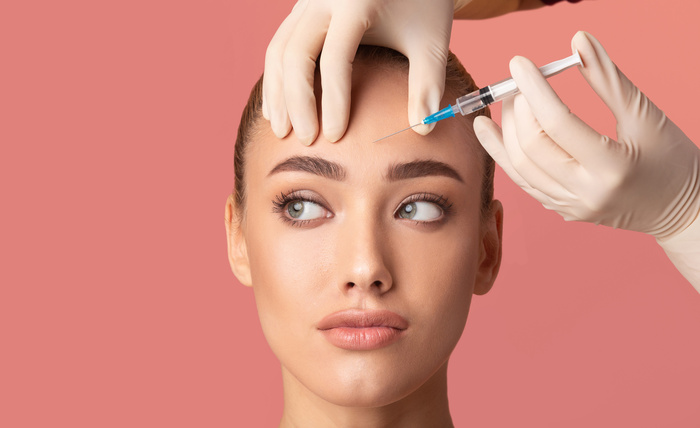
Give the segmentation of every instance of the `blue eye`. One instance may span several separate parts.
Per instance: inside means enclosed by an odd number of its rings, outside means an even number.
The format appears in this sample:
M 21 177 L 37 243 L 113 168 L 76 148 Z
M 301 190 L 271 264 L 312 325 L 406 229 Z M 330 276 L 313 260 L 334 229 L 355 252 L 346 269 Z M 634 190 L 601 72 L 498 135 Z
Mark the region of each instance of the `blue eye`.
M 417 201 L 405 204 L 400 207 L 398 214 L 399 218 L 410 219 L 416 221 L 431 221 L 440 218 L 444 211 L 437 205 L 435 203 L 422 201 Z
M 294 220 L 311 220 L 321 218 L 326 216 L 326 210 L 322 207 L 314 202 L 302 200 L 296 200 L 288 203 L 286 207 L 287 214 Z

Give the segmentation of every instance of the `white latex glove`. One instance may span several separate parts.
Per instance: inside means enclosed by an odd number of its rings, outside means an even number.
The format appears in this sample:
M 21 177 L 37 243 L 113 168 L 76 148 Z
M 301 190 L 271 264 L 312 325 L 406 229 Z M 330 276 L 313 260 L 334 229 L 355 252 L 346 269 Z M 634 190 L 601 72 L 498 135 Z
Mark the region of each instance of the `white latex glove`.
M 402 53 L 410 59 L 409 86 L 409 123 L 413 124 L 439 109 L 439 104 L 444 90 L 445 68 L 454 11 L 454 0 L 299 0 L 277 31 L 269 45 L 266 53 L 263 89 L 263 116 L 269 120 L 275 136 L 282 138 L 288 134 L 293 126 L 297 137 L 308 146 L 318 135 L 318 124 L 314 85 L 315 61 L 323 47 L 321 58 L 323 130 L 324 136 L 331 141 L 338 141 L 347 129 L 350 107 L 351 78 L 352 64 L 359 43 L 389 47 Z M 422 134 L 428 133 L 434 125 L 423 125 L 413 129 Z
M 610 59 L 601 44 L 589 34 L 580 31 L 573 38 L 571 47 L 580 53 L 584 66 L 581 70 L 584 77 L 612 112 L 617 122 L 617 141 L 598 133 L 570 112 L 532 62 L 522 57 L 515 57 L 510 64 L 511 73 L 521 92 L 502 105 L 502 130 L 490 119 L 480 116 L 474 122 L 475 133 L 484 147 L 515 183 L 549 209 L 557 212 L 566 220 L 583 221 L 652 234 L 679 269 L 700 292 L 700 220 L 696 220 L 700 211 L 700 149 L 620 71 Z

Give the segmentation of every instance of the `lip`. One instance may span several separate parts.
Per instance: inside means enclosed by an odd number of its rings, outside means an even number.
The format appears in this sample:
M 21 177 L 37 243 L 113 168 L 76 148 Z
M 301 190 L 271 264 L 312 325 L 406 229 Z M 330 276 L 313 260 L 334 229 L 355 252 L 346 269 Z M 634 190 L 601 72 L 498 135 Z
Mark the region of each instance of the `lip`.
M 398 314 L 387 310 L 366 310 L 350 309 L 333 313 L 322 319 L 317 326 L 318 329 L 330 343 L 337 347 L 348 350 L 369 350 L 378 349 L 389 345 L 399 340 L 408 326 L 408 322 Z

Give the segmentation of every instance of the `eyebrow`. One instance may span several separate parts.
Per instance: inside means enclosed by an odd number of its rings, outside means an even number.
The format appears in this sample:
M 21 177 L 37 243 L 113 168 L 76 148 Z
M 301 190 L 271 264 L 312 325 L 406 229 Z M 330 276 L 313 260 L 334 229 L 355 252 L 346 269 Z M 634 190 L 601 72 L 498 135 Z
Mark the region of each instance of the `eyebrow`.
M 388 181 L 392 181 L 429 176 L 445 176 L 459 181 L 464 182 L 458 172 L 453 168 L 447 164 L 439 161 L 431 160 L 417 160 L 411 162 L 394 164 L 389 168 L 385 177 Z
M 307 156 L 294 156 L 285 160 L 278 164 L 268 173 L 268 177 L 276 173 L 288 171 L 295 171 L 306 172 L 321 176 L 336 181 L 343 181 L 346 176 L 346 171 L 341 165 L 319 157 Z
M 344 181 L 346 177 L 347 173 L 344 167 L 337 163 L 319 157 L 309 156 L 293 156 L 279 163 L 268 173 L 268 177 L 274 174 L 282 172 L 305 172 L 313 174 L 336 181 Z M 445 176 L 459 181 L 464 182 L 462 178 L 456 170 L 447 164 L 439 161 L 431 160 L 417 160 L 409 162 L 393 164 L 388 169 L 384 177 L 388 181 L 395 181 L 428 176 Z

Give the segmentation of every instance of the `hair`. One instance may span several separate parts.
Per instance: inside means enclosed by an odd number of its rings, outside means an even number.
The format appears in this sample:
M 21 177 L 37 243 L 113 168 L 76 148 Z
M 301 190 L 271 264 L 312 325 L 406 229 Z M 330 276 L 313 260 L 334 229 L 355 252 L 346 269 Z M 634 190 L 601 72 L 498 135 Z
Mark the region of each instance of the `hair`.
M 263 75 L 252 88 L 248 101 L 243 111 L 237 134 L 234 151 L 234 165 L 235 181 L 234 196 L 237 208 L 237 216 L 242 219 L 246 199 L 244 174 L 245 170 L 246 146 L 261 131 L 262 105 L 262 87 Z M 394 69 L 408 73 L 409 61 L 404 55 L 390 48 L 376 46 L 360 45 L 355 56 L 355 60 L 378 67 Z M 445 93 L 455 98 L 479 89 L 473 79 L 455 55 L 449 50 L 446 62 Z M 481 194 L 481 218 L 485 219 L 493 197 L 495 162 L 479 143 L 475 144 L 477 154 L 482 157 L 483 170 Z M 490 109 L 486 108 L 470 115 L 470 125 L 476 116 L 481 115 L 490 117 Z

